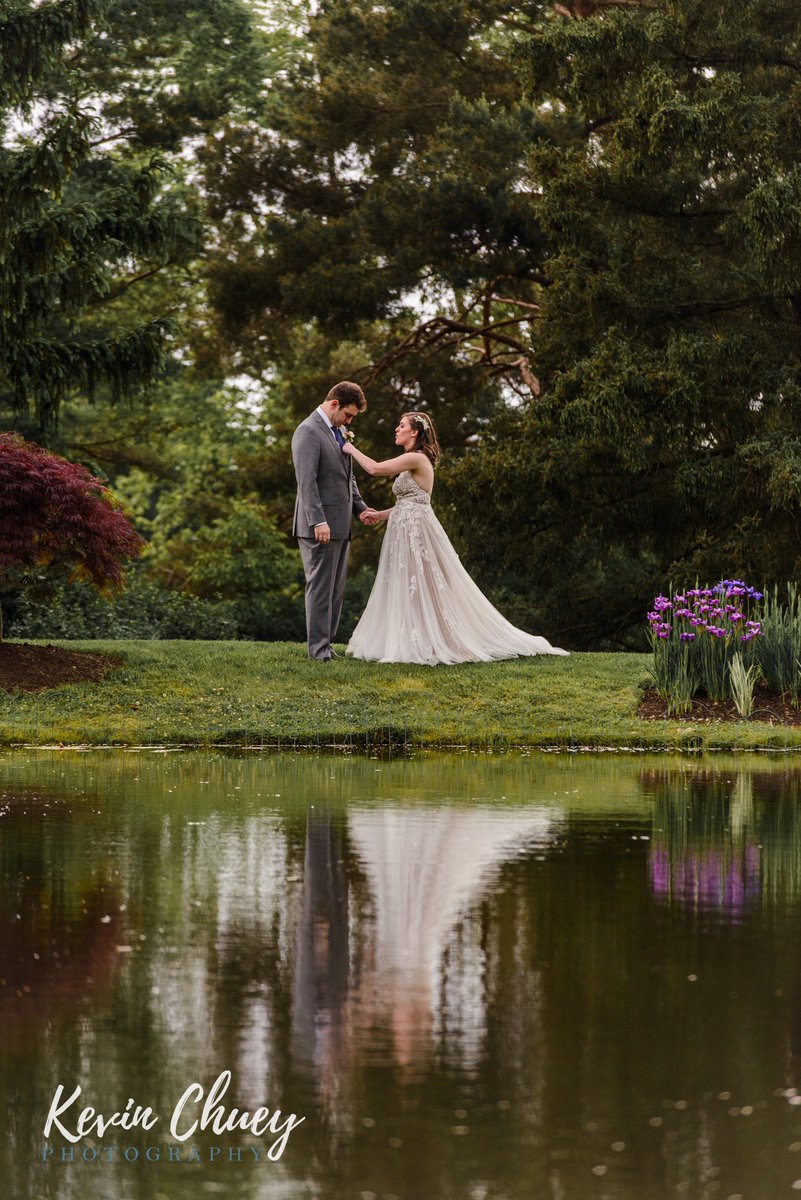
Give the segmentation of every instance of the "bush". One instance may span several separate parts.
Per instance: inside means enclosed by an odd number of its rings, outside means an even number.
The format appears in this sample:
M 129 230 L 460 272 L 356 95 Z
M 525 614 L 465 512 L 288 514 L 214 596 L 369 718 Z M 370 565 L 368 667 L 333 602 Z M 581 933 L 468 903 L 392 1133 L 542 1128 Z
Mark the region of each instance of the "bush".
M 125 590 L 113 599 L 102 598 L 89 584 L 60 582 L 46 594 L 37 592 L 37 576 L 18 590 L 3 597 L 7 636 L 19 639 L 155 639 L 286 641 L 305 641 L 305 614 L 302 588 L 294 586 L 283 591 L 268 591 L 260 595 L 249 594 L 232 599 L 206 598 L 168 588 L 147 578 L 139 566 L 132 570 Z M 366 604 L 375 574 L 371 567 L 361 567 L 349 581 L 337 640 L 347 641 Z
M 18 639 L 168 639 L 227 640 L 239 637 L 237 618 L 230 604 L 214 603 L 183 593 L 169 591 L 135 573 L 127 588 L 117 597 L 107 601 L 84 583 L 61 584 L 47 601 L 36 595 L 35 582 L 11 596 L 4 597 L 8 635 Z
M 0 434 L 0 589 L 5 592 L 27 586 L 34 576 L 39 594 L 55 594 L 60 579 L 81 580 L 107 595 L 118 593 L 123 584 L 125 565 L 139 556 L 146 545 L 109 489 L 86 469 L 10 432 Z M 0 639 L 3 632 L 0 610 Z
M 778 694 L 790 697 L 797 706 L 801 689 L 800 667 L 801 653 L 801 599 L 794 584 L 788 584 L 786 600 L 780 600 L 778 588 L 765 595 L 761 618 L 762 628 L 757 650 L 757 660 L 763 676 L 770 689 Z

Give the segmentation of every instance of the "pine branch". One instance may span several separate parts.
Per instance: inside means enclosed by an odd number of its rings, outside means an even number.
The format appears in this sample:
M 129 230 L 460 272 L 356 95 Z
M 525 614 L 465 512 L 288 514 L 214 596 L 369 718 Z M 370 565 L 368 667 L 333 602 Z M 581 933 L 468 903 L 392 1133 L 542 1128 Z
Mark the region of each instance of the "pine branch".
M 157 265 L 132 277 L 119 281 L 106 295 L 100 296 L 93 302 L 94 305 L 105 304 L 117 299 L 137 283 L 152 277 L 174 264 L 167 262 Z

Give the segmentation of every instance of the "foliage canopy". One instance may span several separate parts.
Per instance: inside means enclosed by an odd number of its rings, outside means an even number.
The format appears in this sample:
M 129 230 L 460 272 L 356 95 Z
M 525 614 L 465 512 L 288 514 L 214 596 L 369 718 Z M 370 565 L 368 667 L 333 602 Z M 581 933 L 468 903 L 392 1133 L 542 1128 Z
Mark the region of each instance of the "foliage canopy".
M 653 589 L 740 574 L 762 582 L 793 578 L 801 565 L 798 536 L 801 494 L 801 10 L 789 0 L 667 0 L 604 11 L 585 20 L 547 19 L 517 50 L 531 97 L 570 117 L 583 136 L 541 142 L 533 149 L 532 169 L 542 183 L 536 211 L 551 247 L 542 267 L 548 278 L 532 353 L 545 387 L 542 399 L 497 419 L 480 452 L 462 465 L 453 479 L 454 516 L 485 579 L 503 580 L 547 629 L 580 646 L 621 638 L 640 616 Z M 500 507 L 509 518 L 500 526 L 493 518 Z M 521 536 L 530 552 L 520 556 Z
M 73 419 L 69 435 L 150 499 L 139 512 L 154 536 L 152 567 L 198 596 L 239 594 L 246 561 L 266 589 L 289 596 L 295 587 L 292 561 L 280 552 L 290 494 L 289 431 L 337 378 L 358 377 L 371 403 L 358 432 L 383 457 L 400 409 L 412 406 L 434 413 L 451 457 L 438 482 L 438 505 L 470 568 L 512 619 L 571 647 L 631 644 L 650 596 L 667 585 L 739 575 L 768 583 L 798 574 L 801 505 L 801 14 L 795 0 L 521 0 L 331 1 L 306 8 L 306 25 L 277 27 L 275 13 L 302 11 L 287 1 L 265 9 L 239 0 L 143 0 L 134 14 L 113 0 L 34 4 L 19 0 L 3 7 L 7 67 L 0 89 L 4 135 L 0 175 L 20 199 L 0 209 L 5 317 L 0 319 L 0 398 L 34 406 L 44 423 L 75 390 L 123 394 L 159 372 L 173 317 L 184 318 L 183 350 L 197 366 L 249 371 L 269 394 L 258 435 L 238 429 L 220 400 L 220 428 L 190 377 L 173 369 L 143 416 L 150 433 L 113 448 L 100 425 Z M 206 223 L 209 310 L 197 266 L 203 241 L 200 216 Z

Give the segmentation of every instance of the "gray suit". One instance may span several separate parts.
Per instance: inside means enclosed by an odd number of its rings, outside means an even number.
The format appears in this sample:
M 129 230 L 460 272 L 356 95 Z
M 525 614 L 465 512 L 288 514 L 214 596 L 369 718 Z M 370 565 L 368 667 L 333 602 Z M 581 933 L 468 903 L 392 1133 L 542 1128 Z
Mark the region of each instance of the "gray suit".
M 351 534 L 352 519 L 368 507 L 360 494 L 353 475 L 352 460 L 343 453 L 333 433 L 319 412 L 315 411 L 298 426 L 292 438 L 292 453 L 298 487 L 292 533 L 298 537 L 306 580 L 306 619 L 309 657 L 325 660 L 331 656 L 331 643 L 337 631 L 343 602 Z M 327 521 L 332 536 L 328 544 L 315 541 L 315 526 Z

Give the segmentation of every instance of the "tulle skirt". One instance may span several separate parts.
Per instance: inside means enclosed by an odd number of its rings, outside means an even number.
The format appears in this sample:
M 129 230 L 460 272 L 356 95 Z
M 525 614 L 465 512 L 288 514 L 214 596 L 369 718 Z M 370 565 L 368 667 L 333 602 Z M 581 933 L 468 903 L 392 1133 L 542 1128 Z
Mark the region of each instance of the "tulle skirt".
M 552 646 L 545 638 L 531 635 L 515 627 L 498 612 L 468 575 L 430 504 L 401 499 L 392 511 L 382 545 L 376 580 L 364 612 L 348 644 L 347 653 L 359 659 L 384 662 L 405 662 L 431 665 L 486 661 L 544 654 L 565 655 L 569 652 Z

